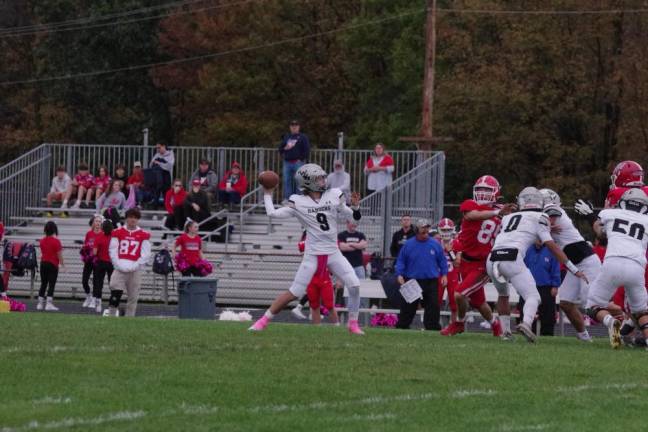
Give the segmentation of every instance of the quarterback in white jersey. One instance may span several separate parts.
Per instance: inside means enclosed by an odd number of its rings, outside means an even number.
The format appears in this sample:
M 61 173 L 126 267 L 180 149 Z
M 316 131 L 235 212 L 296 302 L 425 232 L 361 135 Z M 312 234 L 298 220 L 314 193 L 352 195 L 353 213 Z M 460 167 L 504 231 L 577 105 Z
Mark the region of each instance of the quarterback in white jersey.
M 340 215 L 346 220 L 351 219 L 359 220 L 361 216 L 358 208 L 359 200 L 358 194 L 352 194 L 351 201 L 353 210 L 346 205 L 343 192 L 337 188 L 326 189 L 326 181 L 327 173 L 316 164 L 304 164 L 295 175 L 295 180 L 303 195 L 291 195 L 286 206 L 275 210 L 270 190 L 265 190 L 264 201 L 267 214 L 275 218 L 297 218 L 305 227 L 307 233 L 306 237 L 304 257 L 290 289 L 278 296 L 263 316 L 249 328 L 253 331 L 260 331 L 265 329 L 271 319 L 293 300 L 300 298 L 305 294 L 309 283 L 320 266 L 327 266 L 330 271 L 347 286 L 349 294 L 348 302 L 349 314 L 348 330 L 354 334 L 364 334 L 357 323 L 360 303 L 359 280 L 353 268 L 340 251 L 337 244 L 338 238 L 337 220 Z
M 629 307 L 634 319 L 645 336 L 648 336 L 648 295 L 645 288 L 644 271 L 646 264 L 646 250 L 648 246 L 648 197 L 644 191 L 637 187 L 624 192 L 618 204 L 620 208 L 606 209 L 600 212 L 598 216 L 600 223 L 595 225 L 598 236 L 607 236 L 608 244 L 602 270 L 590 288 L 587 304 L 588 315 L 607 326 L 612 347 L 616 349 L 621 346 L 620 328 L 622 324 L 612 316 L 606 308 L 617 286 L 624 286 Z
M 544 205 L 544 199 L 541 193 L 534 187 L 527 187 L 521 191 L 517 198 L 520 211 L 504 216 L 501 225 L 501 231 L 497 236 L 491 252 L 486 263 L 487 271 L 498 291 L 500 298 L 498 302 L 500 318 L 503 328 L 503 338 L 508 340 L 511 336 L 510 323 L 510 309 L 508 301 L 508 284 L 509 282 L 524 299 L 523 322 L 518 326 L 518 330 L 522 333 L 529 342 L 535 342 L 536 337 L 532 329 L 532 324 L 541 301 L 534 278 L 524 262 L 524 258 L 528 249 L 539 239 L 557 258 L 563 264 L 578 277 L 584 277 L 553 240 L 550 233 L 550 219 L 543 211 Z
M 596 279 L 601 269 L 601 264 L 590 244 L 586 242 L 574 225 L 571 219 L 561 206 L 560 198 L 557 193 L 549 189 L 540 189 L 545 199 L 545 212 L 550 216 L 552 237 L 578 269 L 584 273 L 590 282 Z M 584 307 L 588 296 L 589 284 L 582 279 L 577 278 L 572 274 L 567 274 L 559 288 L 560 302 L 560 307 L 565 313 L 576 330 L 578 339 L 587 342 L 591 341 L 591 337 L 587 331 L 579 305 Z

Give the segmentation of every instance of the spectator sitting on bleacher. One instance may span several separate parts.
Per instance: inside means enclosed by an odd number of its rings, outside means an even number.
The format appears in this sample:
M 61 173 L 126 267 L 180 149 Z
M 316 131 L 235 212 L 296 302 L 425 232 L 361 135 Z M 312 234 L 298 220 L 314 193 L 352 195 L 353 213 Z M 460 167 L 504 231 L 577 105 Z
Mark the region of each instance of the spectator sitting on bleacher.
M 115 169 L 115 173 L 112 178 L 114 180 L 118 180 L 123 182 L 123 184 L 126 184 L 128 180 L 128 175 L 127 175 L 125 166 L 122 164 L 118 164 Z
M 187 193 L 182 184 L 181 179 L 176 179 L 173 183 L 172 187 L 165 193 L 165 206 L 167 213 L 163 224 L 167 229 L 172 230 L 180 229 L 183 225 L 185 220 L 184 213 L 184 209 L 183 205 L 187 195 Z
M 231 164 L 231 169 L 225 173 L 218 186 L 219 191 L 218 192 L 220 202 L 225 205 L 230 204 L 240 204 L 242 196 L 247 192 L 247 180 L 244 173 L 242 171 L 239 163 L 235 161 Z
M 47 207 L 52 207 L 53 201 L 63 201 L 67 206 L 67 202 L 72 192 L 72 181 L 69 175 L 68 175 L 64 166 L 59 166 L 56 170 L 56 174 L 51 183 L 51 189 L 47 196 Z M 53 216 L 51 212 L 47 212 L 48 218 Z
M 76 201 L 72 208 L 79 209 L 84 197 L 88 197 L 85 203 L 86 208 L 89 204 L 89 198 L 91 195 L 91 191 L 94 186 L 94 177 L 89 172 L 88 164 L 82 163 L 78 165 L 78 172 L 75 176 L 72 182 L 72 189 L 71 196 L 76 192 Z M 68 201 L 64 200 L 61 208 L 65 210 L 68 206 Z
M 135 196 L 136 201 L 138 205 L 144 202 L 152 200 L 152 194 L 148 192 L 144 184 L 144 176 L 141 162 L 137 161 L 133 165 L 133 170 L 131 176 L 129 176 L 126 185 L 128 190 L 134 189 Z
M 96 203 L 96 207 L 97 211 L 101 213 L 104 209 L 111 208 L 118 210 L 122 210 L 124 207 L 126 202 L 126 198 L 122 191 L 122 182 L 118 180 L 113 180 L 110 184 L 108 190 L 98 199 Z
M 192 181 L 191 190 L 185 199 L 183 204 L 184 212 L 184 217 L 197 222 L 200 222 L 206 219 L 210 216 L 210 200 L 206 191 L 202 190 L 200 180 L 196 179 Z
M 215 199 L 217 194 L 218 184 L 218 177 L 214 170 L 211 168 L 209 160 L 202 158 L 199 163 L 199 168 L 193 172 L 188 182 L 187 189 L 190 189 L 194 180 L 198 179 L 200 182 L 201 189 L 205 191 Z
M 102 165 L 98 171 L 98 176 L 94 178 L 95 196 L 95 200 L 98 200 L 101 195 L 109 188 L 111 180 L 112 180 L 108 172 L 107 167 Z

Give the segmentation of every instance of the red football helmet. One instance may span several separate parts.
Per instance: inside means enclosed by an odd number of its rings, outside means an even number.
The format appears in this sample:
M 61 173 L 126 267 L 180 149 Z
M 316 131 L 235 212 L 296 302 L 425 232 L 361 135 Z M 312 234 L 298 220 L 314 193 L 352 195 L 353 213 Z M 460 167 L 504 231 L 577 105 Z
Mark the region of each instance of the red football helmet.
M 454 238 L 455 234 L 456 234 L 455 229 L 455 224 L 450 218 L 444 218 L 440 220 L 437 228 L 441 238 L 444 240 L 448 241 Z
M 481 205 L 487 205 L 495 203 L 500 193 L 500 185 L 497 179 L 490 175 L 485 175 L 476 180 L 473 189 L 473 200 Z
M 623 161 L 618 164 L 613 171 L 611 178 L 613 187 L 640 187 L 644 185 L 643 178 L 644 173 L 641 165 L 634 161 Z

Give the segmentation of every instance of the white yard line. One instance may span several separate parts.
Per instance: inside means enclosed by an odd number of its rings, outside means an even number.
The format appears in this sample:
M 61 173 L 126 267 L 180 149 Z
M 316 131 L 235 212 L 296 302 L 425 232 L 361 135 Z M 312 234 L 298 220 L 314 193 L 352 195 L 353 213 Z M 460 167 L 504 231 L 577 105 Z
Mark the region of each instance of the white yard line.
M 36 399 L 31 402 L 36 405 L 53 404 L 66 404 L 71 403 L 72 399 L 69 397 L 65 397 L 59 396 L 55 397 L 51 396 L 47 396 L 40 399 Z
M 15 428 L 3 427 L 0 432 L 17 432 L 35 430 L 47 430 L 77 427 L 78 426 L 95 426 L 111 422 L 127 422 L 136 420 L 144 417 L 148 414 L 144 411 L 124 411 L 88 418 L 65 418 L 61 420 L 42 422 L 34 420 L 20 427 Z

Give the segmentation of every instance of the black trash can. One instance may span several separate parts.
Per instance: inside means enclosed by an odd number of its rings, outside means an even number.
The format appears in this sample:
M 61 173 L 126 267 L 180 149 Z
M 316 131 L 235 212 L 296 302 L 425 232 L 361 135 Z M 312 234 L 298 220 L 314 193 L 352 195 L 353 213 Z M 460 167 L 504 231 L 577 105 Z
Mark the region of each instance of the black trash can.
M 178 284 L 178 294 L 179 298 L 178 309 L 178 315 L 180 319 L 198 319 L 213 320 L 215 317 L 215 303 L 218 279 L 214 278 L 196 277 L 184 277 L 179 279 Z

